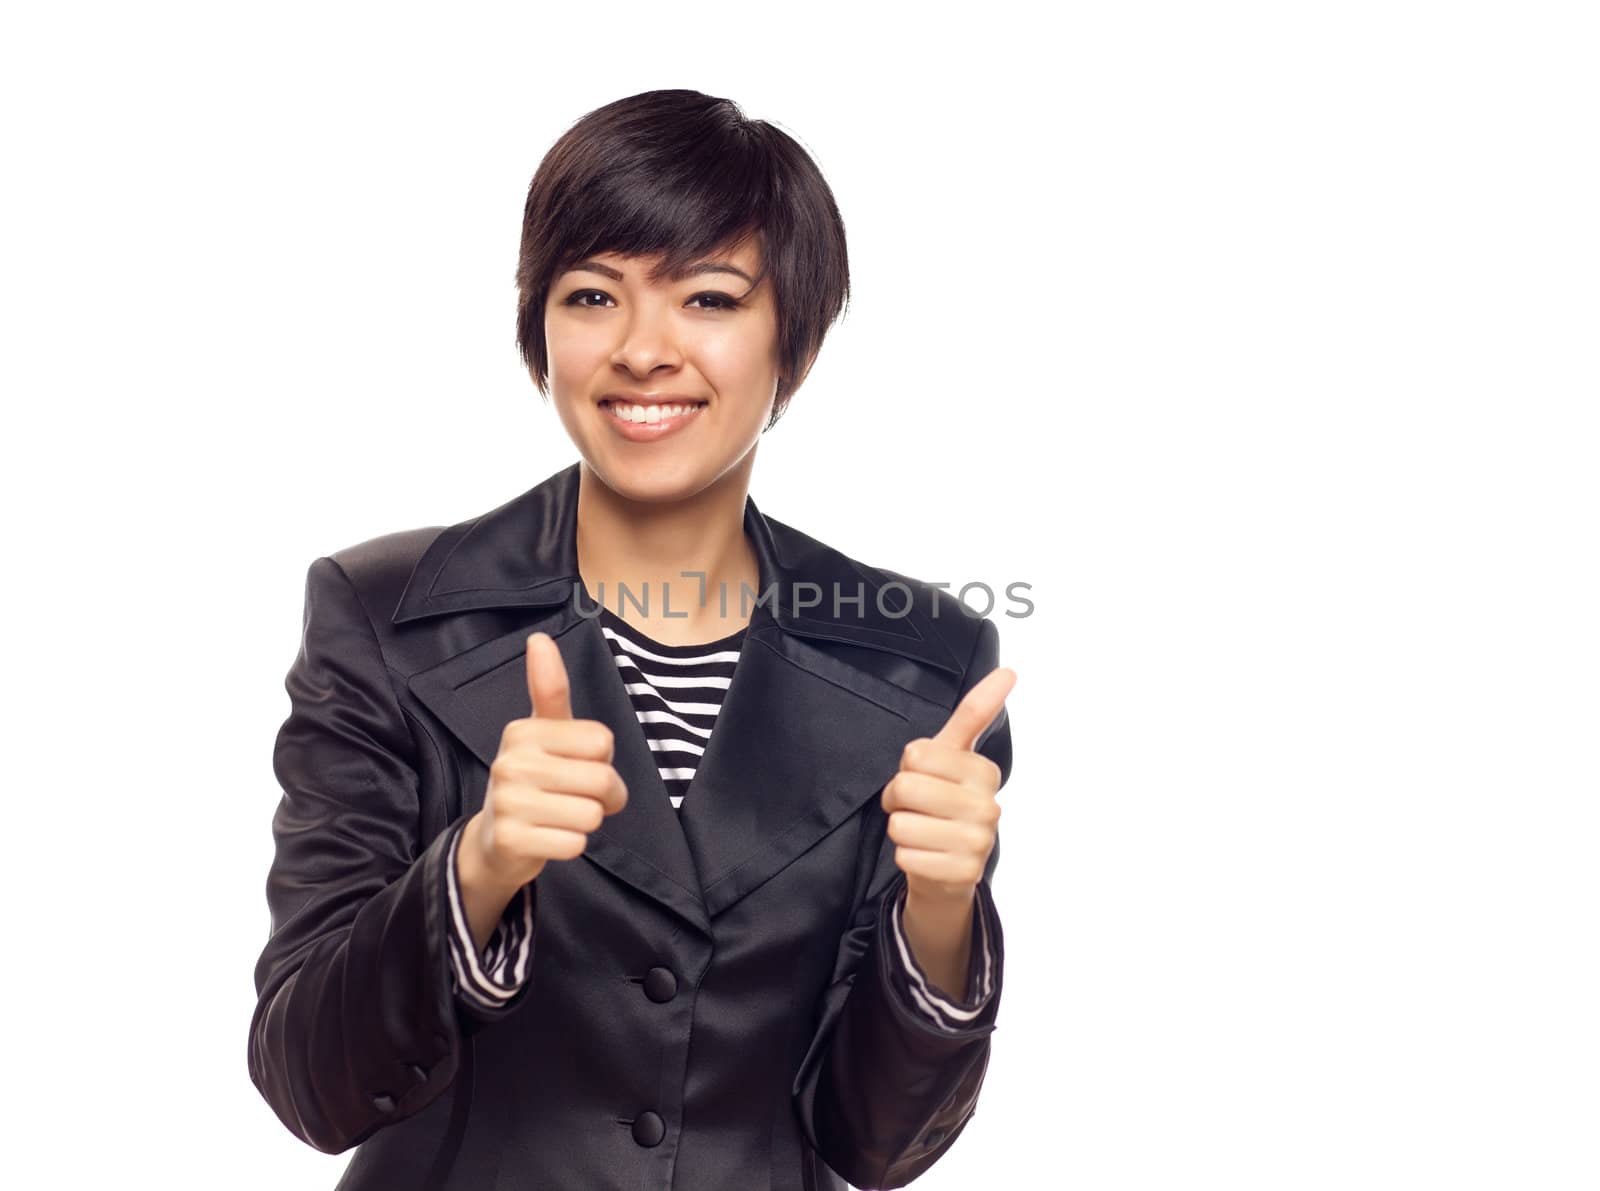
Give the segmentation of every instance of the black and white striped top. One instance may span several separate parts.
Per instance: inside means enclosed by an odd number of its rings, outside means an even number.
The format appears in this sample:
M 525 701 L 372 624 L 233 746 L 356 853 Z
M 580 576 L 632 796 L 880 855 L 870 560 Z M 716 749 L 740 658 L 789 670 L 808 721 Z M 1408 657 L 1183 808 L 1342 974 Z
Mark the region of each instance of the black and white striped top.
M 597 617 L 675 810 L 681 808 L 720 712 L 744 641 L 746 629 L 708 643 L 678 646 L 655 642 L 622 618 L 601 607 Z M 449 897 L 455 929 L 450 938 L 455 993 L 469 1006 L 491 1012 L 506 1005 L 525 984 L 531 969 L 534 936 L 533 881 L 510 900 L 483 952 L 476 952 L 455 865 L 461 823 L 447 848 Z M 957 1032 L 984 1010 L 993 992 L 992 954 L 982 914 L 974 910 L 976 956 L 967 1001 L 954 1001 L 932 986 L 915 962 L 901 924 L 904 893 L 893 906 L 892 922 L 897 955 L 897 978 L 891 982 L 915 1011 L 946 1031 Z
M 608 643 L 674 808 L 680 810 L 721 709 L 739 657 L 746 629 L 708 643 L 676 646 L 658 643 L 603 606 L 597 618 Z

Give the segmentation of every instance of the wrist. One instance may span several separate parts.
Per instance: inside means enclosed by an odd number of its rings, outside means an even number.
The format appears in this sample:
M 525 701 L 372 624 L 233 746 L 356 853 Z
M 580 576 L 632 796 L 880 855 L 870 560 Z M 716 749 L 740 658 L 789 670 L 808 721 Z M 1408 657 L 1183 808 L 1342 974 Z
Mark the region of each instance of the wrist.
M 904 909 L 922 921 L 944 923 L 960 923 L 976 910 L 976 887 L 953 891 L 941 889 L 931 890 L 924 886 L 914 885 L 908 881 L 904 901 Z
M 940 893 L 915 895 L 908 889 L 901 915 L 901 924 L 915 963 L 933 986 L 945 995 L 958 1000 L 969 999 L 968 978 L 977 912 L 975 892 L 963 899 Z
M 520 881 L 515 881 L 496 872 L 486 859 L 481 837 L 484 816 L 481 810 L 468 819 L 458 839 L 456 860 L 457 876 L 465 896 L 499 902 L 503 907 L 527 880 L 531 880 L 535 874 Z

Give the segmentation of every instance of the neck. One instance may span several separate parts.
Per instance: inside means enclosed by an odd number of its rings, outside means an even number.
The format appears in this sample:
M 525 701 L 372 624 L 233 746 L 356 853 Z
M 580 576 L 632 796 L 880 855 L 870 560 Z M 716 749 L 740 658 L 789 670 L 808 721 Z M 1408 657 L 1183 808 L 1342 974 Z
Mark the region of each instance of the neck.
M 742 527 L 750 472 L 749 466 L 735 467 L 703 490 L 680 501 L 635 501 L 612 490 L 584 464 L 580 469 L 576 535 L 579 568 L 588 596 L 663 644 L 692 644 L 727 636 L 748 624 L 751 600 L 759 584 L 759 564 Z

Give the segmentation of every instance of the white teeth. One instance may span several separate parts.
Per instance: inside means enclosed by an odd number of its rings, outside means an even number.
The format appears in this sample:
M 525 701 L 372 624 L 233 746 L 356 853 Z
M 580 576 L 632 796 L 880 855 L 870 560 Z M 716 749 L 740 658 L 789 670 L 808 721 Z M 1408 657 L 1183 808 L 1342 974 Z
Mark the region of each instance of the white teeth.
M 613 402 L 606 403 L 611 415 L 623 420 L 639 424 L 654 424 L 665 418 L 693 412 L 701 406 L 676 404 L 640 406 Z

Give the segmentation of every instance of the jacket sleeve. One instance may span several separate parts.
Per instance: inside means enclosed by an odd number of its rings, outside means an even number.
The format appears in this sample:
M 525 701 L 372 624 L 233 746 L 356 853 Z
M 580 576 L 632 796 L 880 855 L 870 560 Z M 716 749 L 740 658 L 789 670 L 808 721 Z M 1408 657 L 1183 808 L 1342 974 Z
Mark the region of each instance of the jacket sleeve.
M 248 1067 L 254 1085 L 290 1131 L 321 1152 L 342 1153 L 385 1125 L 415 1114 L 445 1091 L 457 1071 L 461 1038 L 517 1008 L 527 987 L 495 1009 L 469 1005 L 455 993 L 448 935 L 452 913 L 449 856 L 463 822 L 454 822 L 426 843 L 419 839 L 420 793 L 413 741 L 373 628 L 349 579 L 332 558 L 314 560 L 307 573 L 301 648 L 285 679 L 292 710 L 276 736 L 274 768 L 282 793 L 272 823 L 276 851 L 265 883 L 272 930 L 254 970 L 257 1003 L 249 1026 Z
M 1001 852 L 998 838 L 975 894 L 975 939 L 968 987 L 980 989 L 985 969 L 993 983 L 974 1015 L 957 1025 L 936 1025 L 918 1010 L 906 983 L 915 966 L 897 953 L 896 911 L 907 888 L 880 803 L 876 801 L 866 811 L 873 816 L 876 848 L 864 895 L 839 947 L 832 982 L 824 994 L 820 1022 L 792 1086 L 796 1109 L 808 1141 L 835 1172 L 862 1190 L 903 1187 L 930 1168 L 960 1134 L 973 1113 L 986 1070 L 1003 986 L 1004 941 L 990 883 Z M 985 618 L 963 680 L 961 696 L 998 665 L 998 632 Z M 1004 709 L 977 742 L 977 750 L 1000 766 L 1003 786 L 1012 766 L 1008 711 Z

